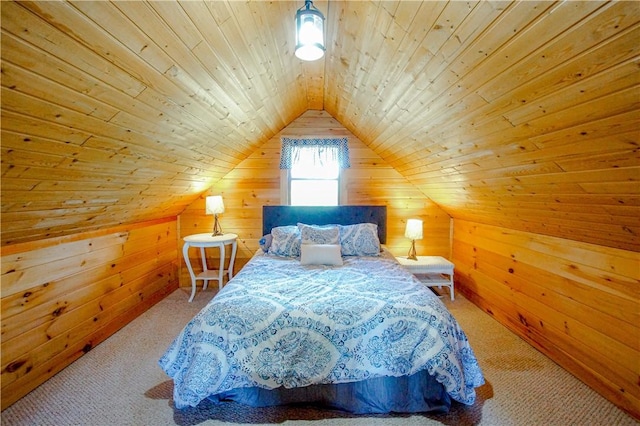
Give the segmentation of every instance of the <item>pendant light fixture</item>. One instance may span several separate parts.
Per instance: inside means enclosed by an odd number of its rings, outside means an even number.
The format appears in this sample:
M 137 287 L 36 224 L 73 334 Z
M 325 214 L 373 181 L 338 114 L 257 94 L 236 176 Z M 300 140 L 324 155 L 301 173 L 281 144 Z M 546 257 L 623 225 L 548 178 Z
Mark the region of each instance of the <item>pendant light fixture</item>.
M 296 12 L 296 43 L 295 54 L 299 59 L 307 61 L 313 61 L 321 58 L 324 54 L 325 49 L 324 38 L 324 16 L 313 4 L 311 0 L 306 0 L 305 5 Z

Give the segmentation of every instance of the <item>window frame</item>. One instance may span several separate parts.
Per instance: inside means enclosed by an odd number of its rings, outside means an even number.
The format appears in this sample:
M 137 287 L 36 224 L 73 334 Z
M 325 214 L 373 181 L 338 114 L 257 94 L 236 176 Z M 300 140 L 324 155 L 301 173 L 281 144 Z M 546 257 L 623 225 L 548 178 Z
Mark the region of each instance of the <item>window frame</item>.
M 291 205 L 291 186 L 292 181 L 315 180 L 337 182 L 337 206 L 348 204 L 347 192 L 347 179 L 348 173 L 344 172 L 351 167 L 349 155 L 348 137 L 329 138 L 320 136 L 312 137 L 286 137 L 282 136 L 282 141 L 280 159 L 280 192 L 281 204 L 287 205 Z M 317 147 L 322 150 L 326 146 L 336 149 L 337 151 L 330 154 L 337 162 L 337 178 L 315 178 L 310 176 L 293 178 L 291 171 L 294 168 L 292 163 L 296 157 L 304 161 L 300 155 L 294 155 L 295 149 Z M 325 154 L 321 151 L 316 154 L 322 156 Z

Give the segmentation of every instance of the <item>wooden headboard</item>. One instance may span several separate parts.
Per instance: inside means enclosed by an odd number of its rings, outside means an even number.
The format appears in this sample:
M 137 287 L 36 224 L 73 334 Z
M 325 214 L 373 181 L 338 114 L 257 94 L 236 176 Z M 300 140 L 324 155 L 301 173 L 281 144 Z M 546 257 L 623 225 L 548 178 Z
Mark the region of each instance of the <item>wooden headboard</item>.
M 296 225 L 298 222 L 313 225 L 322 225 L 333 224 L 348 225 L 360 223 L 375 223 L 378 227 L 378 236 L 381 244 L 386 244 L 386 221 L 387 215 L 386 206 L 263 206 L 263 235 L 269 234 L 272 228 L 277 226 Z

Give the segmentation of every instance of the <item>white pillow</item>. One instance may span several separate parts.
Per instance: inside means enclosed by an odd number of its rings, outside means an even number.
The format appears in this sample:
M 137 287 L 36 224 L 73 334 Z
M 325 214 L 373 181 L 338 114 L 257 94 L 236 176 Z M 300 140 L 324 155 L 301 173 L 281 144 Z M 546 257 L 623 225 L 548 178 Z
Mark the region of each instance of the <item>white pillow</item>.
M 343 265 L 341 254 L 341 246 L 338 244 L 303 244 L 301 247 L 301 259 L 300 261 L 302 265 L 323 265 L 338 266 Z

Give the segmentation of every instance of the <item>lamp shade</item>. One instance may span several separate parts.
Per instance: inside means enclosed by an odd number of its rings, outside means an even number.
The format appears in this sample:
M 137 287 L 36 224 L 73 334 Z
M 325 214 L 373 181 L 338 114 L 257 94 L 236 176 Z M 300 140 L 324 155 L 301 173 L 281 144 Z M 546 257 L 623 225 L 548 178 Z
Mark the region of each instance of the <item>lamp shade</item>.
M 406 225 L 405 233 L 405 237 L 414 240 L 418 240 L 423 238 L 423 224 L 422 220 L 416 219 L 408 219 Z
M 222 196 L 210 196 L 206 197 L 206 214 L 219 214 L 224 213 L 224 205 Z
M 307 61 L 313 61 L 321 58 L 324 54 L 325 49 L 324 40 L 324 16 L 318 9 L 314 7 L 312 1 L 306 0 L 305 5 L 296 12 L 296 40 L 295 55 L 300 59 Z

